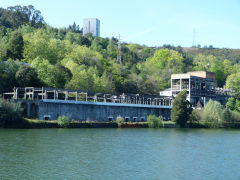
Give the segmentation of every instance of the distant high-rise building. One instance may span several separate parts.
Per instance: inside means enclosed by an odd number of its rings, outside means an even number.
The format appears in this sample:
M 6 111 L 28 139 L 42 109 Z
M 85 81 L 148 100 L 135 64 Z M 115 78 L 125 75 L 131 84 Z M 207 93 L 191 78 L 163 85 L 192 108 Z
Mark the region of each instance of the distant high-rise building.
M 83 35 L 87 34 L 88 33 L 92 33 L 93 36 L 97 36 L 100 37 L 100 20 L 99 20 L 96 18 L 86 18 L 88 19 L 83 19 Z

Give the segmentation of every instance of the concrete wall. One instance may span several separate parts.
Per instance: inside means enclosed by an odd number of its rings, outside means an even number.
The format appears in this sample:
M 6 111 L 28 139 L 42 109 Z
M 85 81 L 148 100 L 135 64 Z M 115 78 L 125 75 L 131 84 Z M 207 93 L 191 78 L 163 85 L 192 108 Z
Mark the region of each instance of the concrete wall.
M 167 120 L 170 119 L 170 114 L 171 106 L 158 106 L 150 105 L 128 104 L 112 103 L 90 102 L 77 101 L 55 100 L 43 100 L 39 102 L 38 113 L 38 118 L 42 120 L 47 119 L 56 120 L 59 116 L 66 115 L 70 115 L 72 119 L 82 121 L 90 120 L 95 121 L 104 121 L 115 120 L 117 116 L 121 116 L 127 121 L 146 121 L 148 115 L 153 114 L 157 116 L 162 115 L 166 121 Z

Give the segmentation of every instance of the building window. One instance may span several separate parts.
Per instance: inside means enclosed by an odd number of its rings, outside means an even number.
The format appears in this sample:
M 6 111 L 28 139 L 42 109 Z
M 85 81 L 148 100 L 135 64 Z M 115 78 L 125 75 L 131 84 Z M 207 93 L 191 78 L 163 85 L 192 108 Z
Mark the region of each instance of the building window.
M 140 119 L 142 123 L 143 122 L 145 121 L 145 117 L 141 117 Z
M 129 122 L 130 118 L 131 117 L 125 117 L 125 122 Z
M 136 122 L 138 121 L 138 117 L 133 117 L 133 121 Z
M 44 120 L 50 120 L 51 118 L 51 116 L 49 115 L 44 115 Z
M 111 122 L 113 121 L 113 117 L 111 116 L 112 117 L 108 117 L 108 121 Z

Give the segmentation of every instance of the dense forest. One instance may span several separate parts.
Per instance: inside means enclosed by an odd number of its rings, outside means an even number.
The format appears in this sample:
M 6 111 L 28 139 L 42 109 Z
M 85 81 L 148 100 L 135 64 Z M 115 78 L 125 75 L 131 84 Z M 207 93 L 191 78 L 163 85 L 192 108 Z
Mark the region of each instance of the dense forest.
M 223 87 L 232 88 L 239 92 L 240 88 L 240 50 L 226 49 L 218 49 L 211 46 L 202 48 L 198 47 L 192 48 L 175 47 L 170 45 L 164 45 L 161 47 L 148 47 L 144 45 L 134 44 L 122 43 L 122 64 L 117 64 L 117 46 L 118 40 L 115 38 L 107 38 L 95 37 L 90 34 L 83 36 L 81 28 L 76 23 L 63 28 L 54 28 L 47 24 L 42 16 L 40 11 L 36 10 L 30 5 L 28 6 L 19 6 L 9 7 L 6 9 L 0 8 L 0 93 L 11 91 L 14 86 L 34 86 L 40 87 L 42 86 L 82 90 L 86 90 L 90 92 L 127 93 L 158 94 L 160 90 L 169 88 L 170 84 L 170 75 L 173 73 L 183 73 L 188 71 L 201 70 L 211 71 L 216 73 L 218 86 Z

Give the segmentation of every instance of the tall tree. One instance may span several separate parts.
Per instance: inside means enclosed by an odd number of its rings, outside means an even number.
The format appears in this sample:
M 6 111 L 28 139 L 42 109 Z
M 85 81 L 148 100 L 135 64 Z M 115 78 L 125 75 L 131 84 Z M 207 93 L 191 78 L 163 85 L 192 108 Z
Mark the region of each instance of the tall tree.
M 171 114 L 171 120 L 175 122 L 181 126 L 179 127 L 185 127 L 186 123 L 189 119 L 189 117 L 191 113 L 192 109 L 189 107 L 189 103 L 186 99 L 187 91 L 185 90 L 183 91 L 181 91 L 174 100 L 172 107 Z
M 23 37 L 21 33 L 17 32 L 15 32 L 9 42 L 8 56 L 9 58 L 21 60 L 23 57 L 23 45 L 24 47 Z

